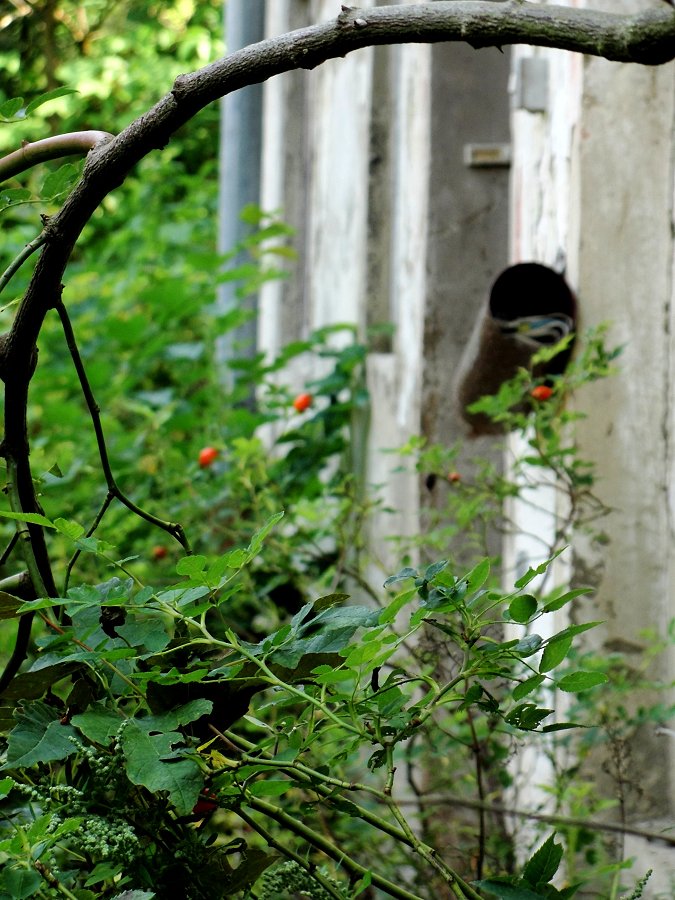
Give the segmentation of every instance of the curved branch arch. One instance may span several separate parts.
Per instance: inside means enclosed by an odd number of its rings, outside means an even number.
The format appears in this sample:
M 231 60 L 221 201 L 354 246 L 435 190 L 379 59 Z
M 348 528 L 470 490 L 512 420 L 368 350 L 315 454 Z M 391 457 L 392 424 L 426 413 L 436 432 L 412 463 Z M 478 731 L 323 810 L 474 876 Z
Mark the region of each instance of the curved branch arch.
M 121 185 L 134 166 L 147 154 L 166 145 L 172 134 L 205 106 L 227 94 L 293 69 L 308 69 L 366 46 L 407 43 L 464 42 L 475 48 L 496 47 L 518 43 L 558 48 L 621 62 L 660 65 L 675 58 L 675 11 L 670 5 L 631 16 L 514 0 L 437 0 L 433 3 L 376 7 L 362 10 L 345 7 L 334 20 L 257 43 L 176 79 L 170 92 L 117 136 L 100 140 L 89 153 L 82 177 L 59 213 L 45 225 L 43 250 L 11 328 L 0 347 L 0 366 L 5 382 L 5 432 L 0 451 L 16 474 L 17 500 L 22 512 L 39 512 L 28 460 L 27 414 L 28 386 L 33 373 L 37 340 L 47 311 L 60 305 L 64 270 L 79 235 L 106 195 Z M 51 593 L 53 585 L 41 527 L 30 524 L 30 535 L 43 583 Z

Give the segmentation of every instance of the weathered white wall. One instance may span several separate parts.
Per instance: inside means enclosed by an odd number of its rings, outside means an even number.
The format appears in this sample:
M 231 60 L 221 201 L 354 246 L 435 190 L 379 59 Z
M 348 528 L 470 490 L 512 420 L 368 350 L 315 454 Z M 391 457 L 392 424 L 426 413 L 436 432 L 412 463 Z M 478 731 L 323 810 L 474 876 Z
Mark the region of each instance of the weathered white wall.
M 400 510 L 399 519 L 376 520 L 375 533 L 415 531 L 419 521 L 419 487 L 416 475 L 392 473 L 393 459 L 380 453 L 423 429 L 437 440 L 452 432 L 443 364 L 452 367 L 463 331 L 483 294 L 477 280 L 462 282 L 469 268 L 480 272 L 479 282 L 498 272 L 499 173 L 484 176 L 462 169 L 457 151 L 465 140 L 505 140 L 496 132 L 477 138 L 482 123 L 461 119 L 467 137 L 442 137 L 469 94 L 476 111 L 488 106 L 496 91 L 489 49 L 473 55 L 486 72 L 483 87 L 459 48 L 409 46 L 390 49 L 388 70 L 373 50 L 360 51 L 309 72 L 290 73 L 266 83 L 263 208 L 277 210 L 298 229 L 299 261 L 288 284 L 268 284 L 261 293 L 260 345 L 269 352 L 323 324 L 348 320 L 362 328 L 385 312 L 397 327 L 393 343 L 370 357 L 367 375 L 373 403 L 368 455 L 369 481 L 385 484 L 384 502 Z M 515 48 L 512 87 L 522 58 L 531 56 L 548 64 L 548 89 L 542 111 L 513 110 L 510 218 L 510 261 L 536 260 L 562 271 L 579 297 L 581 328 L 609 322 L 608 344 L 624 344 L 619 374 L 579 393 L 574 402 L 588 417 L 577 427 L 580 455 L 598 460 L 598 495 L 614 512 L 602 523 L 610 542 L 598 548 L 578 535 L 558 577 L 598 588 L 593 600 L 572 609 L 574 620 L 604 619 L 606 624 L 591 637 L 600 651 L 624 650 L 638 667 L 650 640 L 640 633 L 646 626 L 663 635 L 675 612 L 674 555 L 675 474 L 673 456 L 673 286 L 675 66 L 652 69 L 615 64 L 545 49 Z M 655 829 L 671 822 L 675 799 L 675 741 L 647 726 L 633 748 L 633 775 L 644 793 L 633 792 L 628 813 L 632 823 Z M 339 8 L 332 0 L 269 0 L 267 25 L 270 35 L 336 16 Z M 382 92 L 391 151 L 376 207 L 388 211 L 380 222 L 367 219 L 373 173 L 373 102 L 379 103 Z M 569 6 L 592 6 L 620 12 L 661 5 L 661 0 L 566 0 Z M 659 847 L 651 895 L 668 890 L 675 870 L 672 854 Z M 513 571 L 538 552 L 518 541 L 506 547 L 507 564 Z M 368 250 L 374 241 L 390 269 L 373 280 Z M 667 683 L 673 680 L 675 659 L 663 656 L 652 674 Z M 482 199 L 475 210 L 456 187 L 465 178 Z M 556 515 L 555 502 L 544 497 L 541 503 Z M 368 295 L 375 282 L 387 297 Z M 313 373 L 297 371 L 297 386 Z M 628 852 L 648 853 L 643 846 L 628 845 Z M 480 235 L 478 250 L 465 238 Z
M 516 55 L 536 55 L 549 61 L 548 107 L 542 112 L 513 111 L 512 260 L 534 259 L 553 265 L 566 264 L 566 276 L 579 297 L 581 329 L 609 322 L 608 345 L 623 345 L 618 374 L 578 393 L 574 405 L 587 416 L 576 428 L 580 455 L 598 461 L 597 495 L 612 511 L 602 525 L 610 541 L 601 547 L 576 536 L 572 548 L 572 580 L 598 589 L 591 601 L 581 602 L 571 611 L 574 620 L 602 619 L 606 622 L 591 638 L 601 652 L 623 651 L 638 670 L 653 638 L 644 635 L 644 628 L 663 636 L 675 613 L 673 502 L 673 194 L 675 66 L 647 69 L 550 51 L 519 48 Z M 629 777 L 638 782 L 628 795 L 628 820 L 654 830 L 673 821 L 675 742 L 647 725 L 632 746 Z M 655 869 L 648 896 L 671 890 L 675 869 L 674 852 L 630 838 L 625 851 L 649 858 Z M 618 12 L 644 9 L 646 4 L 632 0 L 597 0 L 566 4 L 599 7 Z M 650 675 L 669 685 L 675 673 L 672 654 L 660 656 Z M 668 698 L 645 695 L 639 701 L 648 703 Z

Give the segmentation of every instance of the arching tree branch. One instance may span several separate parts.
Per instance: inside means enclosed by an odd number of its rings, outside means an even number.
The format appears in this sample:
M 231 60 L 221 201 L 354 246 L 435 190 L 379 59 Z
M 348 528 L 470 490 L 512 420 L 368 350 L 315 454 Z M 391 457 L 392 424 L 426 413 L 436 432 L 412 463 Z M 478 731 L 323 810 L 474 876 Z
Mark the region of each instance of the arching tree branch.
M 363 10 L 346 8 L 331 22 L 300 30 L 244 48 L 193 73 L 177 77 L 170 93 L 113 139 L 98 143 L 88 156 L 82 178 L 57 215 L 45 227 L 46 242 L 12 326 L 0 349 L 0 368 L 5 374 L 5 433 L 0 452 L 16 467 L 18 503 L 23 512 L 39 511 L 29 466 L 26 409 L 29 383 L 35 363 L 37 339 L 46 313 L 60 302 L 63 274 L 73 247 L 86 223 L 108 193 L 120 185 L 138 162 L 153 150 L 164 147 L 174 132 L 208 104 L 229 93 L 287 71 L 302 68 L 311 69 L 326 61 L 370 45 L 448 41 L 465 42 L 476 48 L 521 43 L 558 48 L 624 62 L 658 65 L 675 58 L 675 12 L 670 5 L 631 16 L 511 0 L 440 0 L 428 4 L 387 6 Z M 29 528 L 42 581 L 53 590 L 43 536 L 38 525 Z

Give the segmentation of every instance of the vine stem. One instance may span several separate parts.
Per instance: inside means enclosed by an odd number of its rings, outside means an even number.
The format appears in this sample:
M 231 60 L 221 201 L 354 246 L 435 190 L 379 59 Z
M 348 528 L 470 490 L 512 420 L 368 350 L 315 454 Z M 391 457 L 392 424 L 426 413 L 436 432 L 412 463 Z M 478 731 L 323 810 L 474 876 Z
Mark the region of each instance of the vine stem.
M 312 878 L 317 881 L 328 894 L 338 900 L 344 900 L 343 896 L 324 875 L 319 872 L 317 868 L 287 846 L 282 844 L 250 814 L 238 807 L 237 815 L 263 838 L 269 846 L 276 850 L 284 857 L 292 859 L 298 865 Z
M 271 819 L 306 841 L 318 850 L 339 864 L 353 877 L 363 878 L 370 870 L 358 863 L 337 846 L 321 835 L 311 829 L 302 822 L 270 803 L 247 794 L 245 801 L 247 805 Z M 403 900 L 424 900 L 421 897 L 377 874 L 370 872 L 372 884 L 389 896 Z
M 266 765 L 282 770 L 291 778 L 301 782 L 330 803 L 334 798 L 336 786 L 350 792 L 363 790 L 385 804 L 401 827 L 399 828 L 351 800 L 361 819 L 370 825 L 411 848 L 442 875 L 445 881 L 449 883 L 458 900 L 481 900 L 480 895 L 460 878 L 458 874 L 437 857 L 432 847 L 417 838 L 395 800 L 386 795 L 386 791 L 381 791 L 359 783 L 346 782 L 321 773 L 297 761 L 287 762 L 262 758 L 242 751 L 241 764 Z M 228 744 L 241 752 L 242 746 L 247 750 L 254 750 L 256 746 L 245 739 L 228 731 L 226 736 L 222 734 L 214 727 L 210 726 L 211 730 Z
M 96 401 L 79 351 L 70 319 L 64 304 L 60 298 L 54 305 L 61 321 L 66 341 L 81 387 L 94 429 L 102 468 L 109 493 L 136 515 L 153 525 L 169 533 L 183 546 L 187 553 L 191 553 L 191 548 L 181 525 L 163 520 L 141 508 L 125 495 L 116 483 L 111 467 L 100 416 L 100 409 Z M 95 525 L 101 520 L 98 516 Z
M 0 291 L 1 293 L 14 275 L 28 258 L 38 249 L 46 243 L 47 237 L 46 232 L 43 230 L 40 234 L 28 243 L 19 254 L 15 257 L 7 268 L 0 277 Z

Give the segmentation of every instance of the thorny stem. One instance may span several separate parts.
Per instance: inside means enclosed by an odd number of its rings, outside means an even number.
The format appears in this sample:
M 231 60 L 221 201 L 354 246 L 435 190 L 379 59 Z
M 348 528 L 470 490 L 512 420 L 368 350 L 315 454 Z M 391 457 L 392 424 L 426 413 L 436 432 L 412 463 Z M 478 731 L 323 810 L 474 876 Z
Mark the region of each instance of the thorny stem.
M 96 403 L 76 341 L 71 322 L 61 298 L 54 304 L 62 324 L 67 345 L 80 382 L 81 387 L 94 429 L 102 467 L 109 493 L 136 515 L 170 534 L 183 546 L 187 553 L 191 553 L 191 548 L 181 525 L 163 520 L 141 508 L 126 496 L 117 485 L 111 468 L 100 416 L 100 409 Z

